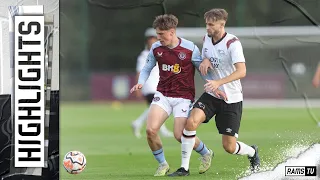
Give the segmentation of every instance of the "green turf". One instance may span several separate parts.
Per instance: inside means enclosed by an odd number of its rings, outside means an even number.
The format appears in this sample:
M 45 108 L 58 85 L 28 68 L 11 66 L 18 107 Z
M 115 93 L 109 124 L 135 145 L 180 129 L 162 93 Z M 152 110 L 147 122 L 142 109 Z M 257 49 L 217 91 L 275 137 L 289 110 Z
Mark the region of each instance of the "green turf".
M 61 159 L 69 150 L 78 150 L 84 153 L 87 159 L 87 167 L 81 174 L 73 175 L 66 173 L 61 164 L 61 179 L 101 180 L 104 179 L 132 179 L 136 180 L 145 179 L 173 179 L 168 177 L 155 178 L 153 175 L 157 167 L 157 163 L 150 151 L 145 138 L 137 139 L 133 136 L 130 124 L 145 108 L 145 104 L 127 104 L 116 108 L 108 104 L 92 104 L 88 103 L 78 104 L 62 103 L 61 108 L 60 123 L 60 145 Z M 239 136 L 239 140 L 248 144 L 257 144 L 260 149 L 260 154 L 263 168 L 275 165 L 287 157 L 282 155 L 284 150 L 292 144 L 304 144 L 319 143 L 320 129 L 313 121 L 305 109 L 244 109 L 242 121 Z M 209 171 L 202 175 L 198 174 L 199 155 L 193 151 L 191 161 L 190 168 L 191 176 L 179 178 L 182 179 L 224 179 L 229 180 L 234 179 L 247 170 L 248 165 L 248 161 L 246 157 L 226 154 L 221 145 L 221 137 L 217 131 L 213 120 L 209 124 L 201 125 L 196 134 L 206 143 L 208 147 L 213 149 L 215 153 L 215 157 L 213 161 L 212 167 Z M 169 163 L 171 168 L 170 173 L 180 167 L 180 144 L 176 142 L 173 138 L 165 138 L 163 142 L 166 159 Z M 171 117 L 167 122 L 167 127 L 172 128 L 173 120 Z M 320 117 L 320 109 L 313 109 L 317 116 Z

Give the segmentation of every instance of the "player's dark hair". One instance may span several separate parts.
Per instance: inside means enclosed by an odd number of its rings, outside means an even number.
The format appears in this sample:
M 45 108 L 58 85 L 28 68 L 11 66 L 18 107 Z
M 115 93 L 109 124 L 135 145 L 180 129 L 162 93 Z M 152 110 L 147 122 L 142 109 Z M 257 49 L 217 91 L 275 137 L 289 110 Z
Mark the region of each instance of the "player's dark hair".
M 226 10 L 224 9 L 223 9 L 216 8 L 212 9 L 208 11 L 204 14 L 204 19 L 207 20 L 205 19 L 210 19 L 214 21 L 217 21 L 222 20 L 227 21 L 228 17 L 228 14 Z
M 153 23 L 153 27 L 154 29 L 159 28 L 161 30 L 168 30 L 173 28 L 175 29 L 177 27 L 178 23 L 178 18 L 175 16 L 171 14 L 163 14 L 165 15 L 160 15 L 156 17 Z

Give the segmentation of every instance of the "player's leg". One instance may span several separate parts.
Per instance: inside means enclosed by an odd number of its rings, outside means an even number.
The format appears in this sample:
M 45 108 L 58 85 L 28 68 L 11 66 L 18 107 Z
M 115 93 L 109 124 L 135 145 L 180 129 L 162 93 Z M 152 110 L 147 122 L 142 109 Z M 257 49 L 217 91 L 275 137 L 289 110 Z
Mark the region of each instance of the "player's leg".
M 172 107 L 174 119 L 174 135 L 175 139 L 179 142 L 181 142 L 181 140 L 182 132 L 186 124 L 186 123 L 190 109 L 190 107 L 191 101 L 186 99 L 178 98 L 170 98 L 170 102 Z
M 258 149 L 256 145 L 250 146 L 242 142 L 238 141 L 237 142 L 239 127 L 240 129 L 240 124 L 242 113 L 242 102 L 228 104 L 223 101 L 222 100 L 221 108 L 217 114 L 216 117 L 216 125 L 218 129 L 220 134 L 222 134 L 222 144 L 225 151 L 231 154 L 242 155 L 247 155 L 250 161 L 251 170 L 254 171 L 258 170 L 258 169 L 260 165 L 260 159 L 258 153 Z
M 150 148 L 156 160 L 158 161 L 159 165 L 157 170 L 155 174 L 153 175 L 158 176 L 164 176 L 169 170 L 169 166 L 165 158 L 164 151 L 162 147 L 162 143 L 160 138 L 158 134 L 159 129 L 171 113 L 171 108 L 166 98 L 160 93 L 156 93 L 155 97 L 150 107 L 148 117 L 146 130 L 147 136 L 147 140 Z
M 175 117 L 174 120 L 174 136 L 177 141 L 181 143 L 181 140 L 183 132 L 184 129 L 187 121 L 187 118 L 185 117 Z M 198 153 L 202 155 L 206 154 L 203 152 L 208 151 L 208 150 L 201 140 L 197 137 L 195 137 L 195 144 L 193 149 Z
M 166 126 L 164 122 L 163 124 L 160 128 L 160 132 L 163 137 L 173 137 L 173 132 L 171 132 Z M 154 94 L 149 94 L 147 95 L 147 99 L 149 106 L 152 102 L 154 97 Z
M 150 105 L 151 105 L 154 95 L 155 94 L 148 94 L 144 96 L 144 97 L 146 101 L 148 106 L 145 110 L 136 120 L 132 122 L 132 127 L 134 134 L 137 138 L 141 138 L 141 134 L 140 132 L 143 125 L 147 119 L 148 114 Z M 167 129 L 167 128 L 164 123 L 160 128 L 160 132 L 162 136 L 167 137 L 173 137 L 173 133 Z
M 158 151 L 160 148 L 162 152 L 162 144 L 158 132 L 162 124 L 164 123 L 168 116 L 167 112 L 162 108 L 159 105 L 153 104 L 150 107 L 150 109 L 148 117 L 146 131 L 148 143 L 152 151 Z M 165 161 L 164 157 L 161 157 L 161 159 L 158 159 L 157 156 L 155 156 L 159 163 L 163 163 Z
M 184 128 L 185 128 L 186 124 L 190 111 L 190 104 L 191 104 L 189 100 L 185 100 L 185 102 L 181 102 L 175 106 L 173 107 L 174 121 L 174 136 L 177 141 L 181 143 L 181 140 Z M 196 136 L 194 148 L 193 149 L 201 155 L 207 154 L 205 153 L 210 151 L 208 151 L 208 150 L 201 140 L 197 137 Z
M 166 127 L 165 122 L 160 128 L 160 132 L 163 137 L 174 137 L 173 132 L 172 132 Z
M 206 99 L 208 94 L 204 93 L 198 100 L 195 104 L 188 119 L 182 134 L 181 139 L 181 151 L 182 158 L 181 167 L 175 172 L 169 175 L 172 176 L 184 176 L 189 175 L 189 165 L 192 149 L 194 149 L 200 154 L 202 154 L 201 163 L 199 169 L 199 173 L 203 173 L 208 170 L 211 165 L 211 161 L 213 154 L 212 150 L 209 150 L 196 136 L 196 130 L 199 125 L 204 122 L 209 118 L 210 119 L 214 114 L 214 110 L 208 105 L 206 109 L 203 103 L 209 102 Z
M 154 96 L 154 94 L 148 94 L 144 96 L 144 97 L 146 101 L 148 106 L 140 116 L 134 121 L 133 121 L 131 125 L 135 136 L 138 138 L 141 138 L 141 134 L 140 132 L 143 125 L 147 119 L 148 114 L 149 110 L 149 107 L 151 103 Z
M 247 155 L 250 162 L 250 170 L 254 172 L 259 170 L 260 163 L 260 159 L 258 153 L 258 147 L 255 145 L 250 146 L 242 142 L 238 141 L 237 141 L 236 137 L 228 135 L 222 135 L 222 139 L 223 147 L 225 150 L 227 152 L 231 154 L 242 155 Z
M 181 118 L 175 118 L 175 130 L 174 128 L 175 137 L 178 141 L 181 137 L 182 144 L 181 142 L 181 158 L 182 156 L 181 164 L 181 168 L 180 168 L 175 172 L 169 175 L 170 176 L 185 176 L 189 175 L 189 168 L 190 158 L 192 153 L 192 149 L 194 150 L 201 155 L 201 164 L 199 168 L 199 172 L 203 173 L 208 170 L 211 164 L 211 160 L 213 155 L 213 151 L 208 149 L 204 143 L 197 137 L 196 136 L 196 131 L 189 131 L 185 130 L 185 123 L 180 123 L 186 120 L 184 119 L 180 117 Z M 196 116 L 201 118 L 201 113 L 197 112 L 199 111 L 203 112 L 202 111 L 198 109 L 194 109 L 191 113 L 192 117 Z M 188 134 L 191 133 L 194 132 L 194 134 Z

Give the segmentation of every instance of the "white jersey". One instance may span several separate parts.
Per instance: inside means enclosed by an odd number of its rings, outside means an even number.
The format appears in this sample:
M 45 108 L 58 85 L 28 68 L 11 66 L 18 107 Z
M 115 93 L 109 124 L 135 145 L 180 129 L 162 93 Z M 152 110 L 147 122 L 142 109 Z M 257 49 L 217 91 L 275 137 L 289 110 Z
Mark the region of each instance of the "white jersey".
M 159 71 L 158 64 L 156 64 L 156 65 L 152 70 L 148 79 L 143 86 L 142 90 L 142 94 L 144 95 L 151 94 L 155 94 L 157 89 L 157 87 L 159 80 Z M 147 60 L 148 54 L 149 54 L 149 50 L 145 49 L 146 50 L 142 51 L 137 59 L 137 63 L 136 70 L 137 72 L 141 72 Z
M 216 80 L 224 78 L 228 76 L 233 73 L 236 69 L 234 64 L 240 62 L 245 62 L 242 45 L 236 36 L 228 33 L 226 33 L 223 38 L 219 41 L 215 43 L 212 42 L 212 38 L 206 34 L 204 38 L 202 53 L 203 58 L 208 58 L 211 62 L 213 66 L 214 70 L 209 70 L 208 75 L 212 78 L 210 79 Z M 242 88 L 240 80 L 237 80 L 224 84 L 218 88 L 225 92 L 228 99 L 227 103 L 234 103 L 238 102 L 243 101 L 243 97 Z M 209 93 L 210 95 L 215 96 L 213 93 Z

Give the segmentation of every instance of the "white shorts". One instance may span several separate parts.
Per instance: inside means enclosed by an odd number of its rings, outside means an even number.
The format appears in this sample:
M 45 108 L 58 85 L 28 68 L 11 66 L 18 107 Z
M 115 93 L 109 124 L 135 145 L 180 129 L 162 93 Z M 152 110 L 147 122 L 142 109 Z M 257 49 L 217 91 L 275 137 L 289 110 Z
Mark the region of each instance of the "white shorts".
M 170 116 L 172 112 L 174 117 L 174 118 L 181 117 L 185 117 L 187 118 L 189 114 L 191 102 L 191 100 L 182 98 L 167 97 L 165 96 L 161 93 L 157 91 L 154 96 L 154 98 L 151 104 L 155 104 L 159 106 L 167 112 L 168 116 Z

